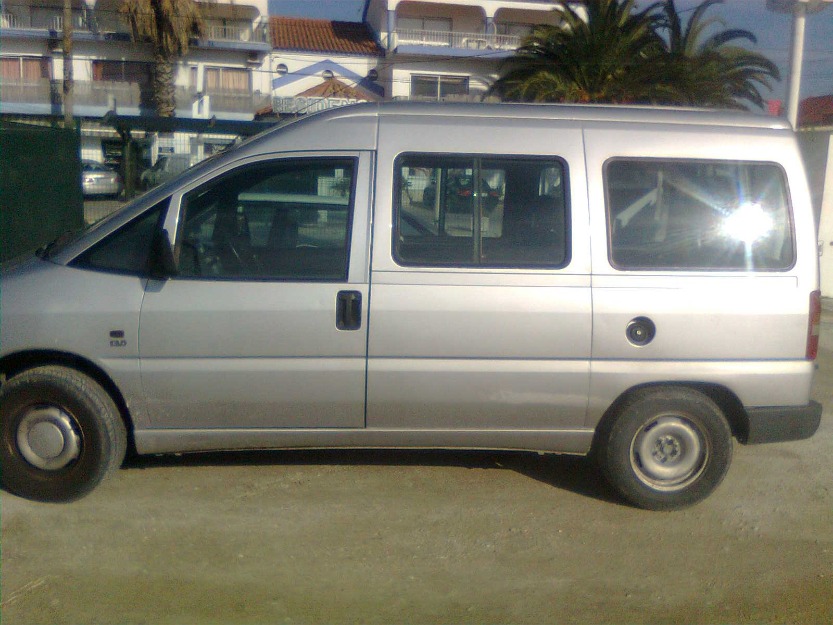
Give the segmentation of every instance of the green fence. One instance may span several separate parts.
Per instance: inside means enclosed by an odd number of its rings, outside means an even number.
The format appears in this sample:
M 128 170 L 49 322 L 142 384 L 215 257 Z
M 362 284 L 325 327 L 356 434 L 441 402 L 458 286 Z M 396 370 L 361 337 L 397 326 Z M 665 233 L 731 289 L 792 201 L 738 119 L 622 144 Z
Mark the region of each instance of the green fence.
M 79 137 L 77 131 L 58 128 L 3 122 L 0 126 L 0 260 L 4 261 L 36 248 L 68 230 L 74 230 L 83 226 L 83 201 L 80 182 L 81 172 Z

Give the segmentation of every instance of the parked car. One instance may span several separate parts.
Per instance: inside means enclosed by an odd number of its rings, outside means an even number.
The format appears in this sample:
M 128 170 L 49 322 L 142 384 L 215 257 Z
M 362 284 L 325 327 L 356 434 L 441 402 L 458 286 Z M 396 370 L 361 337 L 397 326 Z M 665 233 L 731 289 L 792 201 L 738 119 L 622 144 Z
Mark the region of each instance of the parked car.
M 120 175 L 113 169 L 104 164 L 90 160 L 82 160 L 82 192 L 85 197 L 107 196 L 116 197 L 121 194 L 123 187 L 123 182 Z
M 389 102 L 333 109 L 283 125 L 199 165 L 76 236 L 60 239 L 2 274 L 0 332 L 0 478 L 8 491 L 38 500 L 65 501 L 83 496 L 120 465 L 130 444 L 140 455 L 252 448 L 346 447 L 508 449 L 589 455 L 621 496 L 639 507 L 672 510 L 700 502 L 719 485 L 729 468 L 735 440 L 746 444 L 804 439 L 816 433 L 823 409 L 810 396 L 821 315 L 816 237 L 811 199 L 796 137 L 787 121 L 750 114 L 619 106 L 451 105 Z M 443 202 L 432 212 L 399 191 L 405 173 L 425 170 L 446 181 L 461 171 L 485 172 L 500 182 L 502 210 L 461 215 Z
M 191 166 L 191 156 L 186 154 L 173 154 L 169 155 L 163 155 L 159 157 L 154 165 L 142 172 L 140 179 L 142 184 L 145 189 L 151 188 L 163 183 L 181 173 Z

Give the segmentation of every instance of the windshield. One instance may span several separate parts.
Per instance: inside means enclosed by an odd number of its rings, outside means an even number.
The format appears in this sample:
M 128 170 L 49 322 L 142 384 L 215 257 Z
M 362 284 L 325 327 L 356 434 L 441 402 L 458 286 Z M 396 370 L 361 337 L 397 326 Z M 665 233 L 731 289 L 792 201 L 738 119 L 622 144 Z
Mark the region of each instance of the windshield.
M 72 230 L 68 230 L 53 239 L 48 243 L 38 248 L 34 253 L 40 258 L 47 260 L 54 255 L 59 253 L 67 247 L 88 233 L 94 232 L 110 223 L 116 217 L 121 214 L 122 210 L 118 210 L 108 215 L 95 223 Z

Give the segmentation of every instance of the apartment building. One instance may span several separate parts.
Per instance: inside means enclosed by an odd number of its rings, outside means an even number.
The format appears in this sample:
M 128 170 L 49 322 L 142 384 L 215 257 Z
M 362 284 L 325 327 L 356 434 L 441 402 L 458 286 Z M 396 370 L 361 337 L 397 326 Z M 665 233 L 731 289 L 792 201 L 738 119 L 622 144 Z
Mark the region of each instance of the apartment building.
M 207 0 L 199 3 L 205 26 L 203 37 L 194 41 L 187 57 L 178 62 L 175 71 L 177 118 L 234 120 L 253 120 L 254 111 L 268 103 L 270 98 L 268 79 L 263 79 L 261 70 L 269 54 L 267 0 L 246 0 L 244 4 L 226 0 Z M 149 44 L 133 42 L 128 25 L 119 13 L 121 0 L 73 0 L 73 114 L 82 121 L 83 157 L 95 160 L 105 160 L 108 144 L 118 143 L 120 138 L 100 120 L 109 112 L 122 116 L 140 116 L 151 112 L 151 50 Z M 59 116 L 63 114 L 62 87 L 64 57 L 62 48 L 63 0 L 4 0 L 0 14 L 0 113 L 4 116 Z M 204 145 L 195 145 L 189 138 L 164 136 L 161 145 L 154 134 L 148 159 L 153 163 L 160 152 L 183 151 L 193 154 L 195 160 L 205 155 Z
M 536 24 L 558 24 L 555 0 L 366 0 L 363 23 L 268 16 L 268 0 L 204 0 L 199 3 L 205 26 L 203 37 L 193 42 L 189 54 L 176 64 L 176 119 L 248 121 L 259 111 L 277 117 L 301 114 L 358 101 L 385 99 L 476 100 L 483 98 L 501 66 Z M 124 139 L 102 121 L 106 114 L 139 119 L 152 113 L 150 44 L 133 42 L 128 25 L 118 12 L 123 0 L 73 0 L 73 113 L 82 121 L 83 157 L 107 161 L 109 150 L 118 151 Z M 0 115 L 35 117 L 62 116 L 63 36 L 63 0 L 4 0 L 0 14 Z M 140 141 L 146 166 L 155 163 L 161 154 L 186 153 L 194 162 L 229 144 L 233 136 L 190 132 L 138 132 L 132 136 Z
M 273 97 L 272 112 L 282 116 L 312 113 L 327 108 L 363 101 L 377 101 L 384 97 L 384 90 L 378 82 L 378 67 L 384 56 L 384 50 L 366 23 L 357 23 L 272 16 L 270 20 L 272 51 L 270 57 L 270 84 Z
M 512 56 L 524 37 L 538 24 L 558 25 L 560 18 L 555 10 L 557 3 L 553 0 L 368 0 L 365 18 L 378 35 L 387 55 L 378 72 L 380 82 L 392 99 L 451 100 L 481 100 L 498 74 L 501 62 Z

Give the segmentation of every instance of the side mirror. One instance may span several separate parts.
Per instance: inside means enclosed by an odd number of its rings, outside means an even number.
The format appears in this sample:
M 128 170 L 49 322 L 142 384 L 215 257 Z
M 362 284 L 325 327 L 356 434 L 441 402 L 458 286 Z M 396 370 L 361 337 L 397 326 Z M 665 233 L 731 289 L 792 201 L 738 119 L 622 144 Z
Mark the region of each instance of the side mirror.
M 164 229 L 160 229 L 154 234 L 149 261 L 149 277 L 158 280 L 164 280 L 177 275 L 177 268 L 174 256 L 174 252 L 168 231 Z

